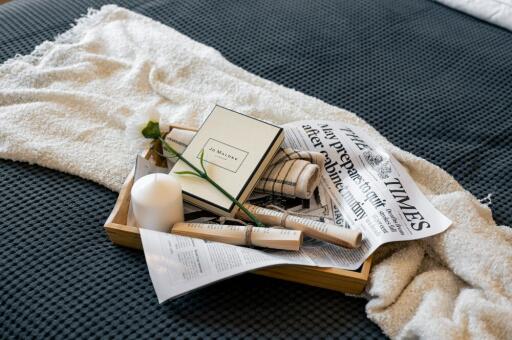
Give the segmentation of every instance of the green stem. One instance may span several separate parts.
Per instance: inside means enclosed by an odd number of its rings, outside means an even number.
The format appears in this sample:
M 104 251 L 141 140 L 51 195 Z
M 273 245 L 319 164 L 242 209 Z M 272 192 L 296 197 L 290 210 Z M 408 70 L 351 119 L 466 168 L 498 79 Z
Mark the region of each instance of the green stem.
M 167 151 L 173 154 L 181 160 L 196 172 L 198 177 L 205 179 L 224 195 L 229 199 L 236 205 L 259 227 L 265 227 L 263 223 L 262 223 L 242 204 L 234 197 L 224 189 L 211 178 L 210 178 L 206 172 L 201 170 L 194 165 L 185 158 L 170 146 L 164 139 L 160 138 L 162 144 Z

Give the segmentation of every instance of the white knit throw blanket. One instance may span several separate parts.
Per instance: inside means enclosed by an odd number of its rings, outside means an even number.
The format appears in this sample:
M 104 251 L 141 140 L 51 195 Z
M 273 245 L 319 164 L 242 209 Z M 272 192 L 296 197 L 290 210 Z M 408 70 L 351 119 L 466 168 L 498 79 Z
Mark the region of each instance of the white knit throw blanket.
M 366 122 L 349 112 L 253 75 L 228 62 L 216 50 L 196 42 L 172 29 L 145 17 L 115 6 L 107 6 L 98 11 L 92 11 L 69 31 L 52 42 L 44 42 L 29 56 L 13 58 L 0 67 L 0 157 L 34 163 L 90 179 L 117 191 L 133 165 L 135 154 L 144 147 L 145 141 L 140 138 L 138 130 L 149 118 L 160 119 L 162 124 L 175 123 L 197 127 L 214 103 L 279 124 L 300 119 L 325 119 L 338 120 L 359 126 L 396 157 L 406 168 L 434 205 L 454 222 L 448 230 L 440 235 L 421 241 L 391 244 L 377 251 L 366 295 L 368 317 L 375 322 L 391 337 L 406 338 L 418 336 L 424 338 L 504 338 L 512 333 L 512 229 L 494 224 L 490 209 L 466 191 L 449 175 L 435 165 L 393 146 Z

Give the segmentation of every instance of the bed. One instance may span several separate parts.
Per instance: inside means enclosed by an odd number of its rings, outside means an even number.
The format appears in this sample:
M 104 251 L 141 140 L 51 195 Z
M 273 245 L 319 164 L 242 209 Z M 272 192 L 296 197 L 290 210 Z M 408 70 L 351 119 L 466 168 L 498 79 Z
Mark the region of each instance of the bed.
M 194 39 L 216 48 L 232 62 L 262 77 L 295 89 L 356 113 L 375 127 L 393 143 L 444 168 L 477 197 L 488 200 L 490 193 L 494 217 L 498 224 L 512 224 L 512 184 L 510 180 L 512 162 L 512 33 L 428 0 L 239 2 L 235 1 L 90 1 L 70 2 L 43 0 L 15 0 L 0 6 L 0 63 L 17 54 L 29 54 L 36 45 L 63 32 L 90 7 L 97 8 L 106 3 L 115 3 L 171 26 Z M 103 230 L 103 224 L 114 204 L 117 194 L 94 183 L 55 171 L 23 163 L 0 160 L 0 256 L 1 260 L 0 331 L 2 338 L 51 337 L 111 337 L 134 338 L 141 336 L 291 338 L 297 337 L 374 338 L 384 337 L 378 327 L 365 318 L 365 300 L 324 290 L 247 274 L 200 290 L 163 305 L 157 304 L 142 253 L 112 246 Z

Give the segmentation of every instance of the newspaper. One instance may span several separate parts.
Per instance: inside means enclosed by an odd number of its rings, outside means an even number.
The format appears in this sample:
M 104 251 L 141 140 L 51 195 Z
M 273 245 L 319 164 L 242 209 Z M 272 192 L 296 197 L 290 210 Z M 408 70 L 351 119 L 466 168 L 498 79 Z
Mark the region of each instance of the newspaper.
M 247 248 L 211 242 L 144 229 L 140 230 L 145 254 L 150 274 L 159 302 L 176 297 L 189 291 L 235 275 L 265 267 L 287 264 L 327 267 L 355 270 L 381 245 L 388 242 L 419 239 L 437 234 L 447 229 L 452 222 L 434 208 L 418 188 L 403 166 L 380 146 L 374 144 L 364 132 L 351 125 L 329 121 L 301 121 L 284 125 L 285 133 L 285 146 L 296 149 L 322 152 L 326 160 L 317 194 L 309 202 L 303 202 L 288 210 L 311 214 L 311 218 L 332 223 L 344 228 L 360 229 L 364 236 L 362 247 L 355 249 L 348 249 L 313 239 L 306 239 L 299 252 Z M 265 199 L 264 195 L 253 199 L 258 200 Z
M 285 146 L 301 149 L 314 150 L 323 153 L 326 159 L 320 184 L 326 191 L 332 202 L 328 203 L 331 207 L 333 219 L 337 215 L 345 220 L 351 228 L 360 228 L 371 243 L 371 253 L 380 245 L 387 242 L 419 239 L 437 234 L 449 227 L 451 221 L 432 206 L 416 185 L 403 166 L 380 146 L 373 144 L 367 135 L 355 127 L 336 122 L 322 121 L 293 122 L 286 126 Z

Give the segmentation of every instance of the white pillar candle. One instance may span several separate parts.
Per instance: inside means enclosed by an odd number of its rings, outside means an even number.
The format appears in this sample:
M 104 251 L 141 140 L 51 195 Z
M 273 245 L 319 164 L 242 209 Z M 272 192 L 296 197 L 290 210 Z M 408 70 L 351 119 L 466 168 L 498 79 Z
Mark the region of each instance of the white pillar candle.
M 138 223 L 141 227 L 165 232 L 169 232 L 171 226 L 175 223 L 184 221 L 182 190 L 178 181 L 171 175 L 156 173 L 144 176 L 137 180 L 132 187 L 131 192 L 131 199 L 134 216 Z

